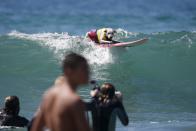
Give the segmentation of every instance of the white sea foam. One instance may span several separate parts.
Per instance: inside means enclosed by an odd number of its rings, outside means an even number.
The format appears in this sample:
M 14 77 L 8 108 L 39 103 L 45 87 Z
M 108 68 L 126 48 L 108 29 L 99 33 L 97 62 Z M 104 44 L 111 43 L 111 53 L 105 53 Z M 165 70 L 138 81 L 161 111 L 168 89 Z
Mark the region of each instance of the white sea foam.
M 12 36 L 19 38 L 35 41 L 39 43 L 39 44 L 52 50 L 58 59 L 61 59 L 63 56 L 65 52 L 70 51 L 76 52 L 81 54 L 85 56 L 89 61 L 90 64 L 96 64 L 101 65 L 111 63 L 113 63 L 112 54 L 111 54 L 109 49 L 103 48 L 97 48 L 93 43 L 88 41 L 82 37 L 78 36 L 71 36 L 67 33 L 46 33 L 28 34 L 15 31 L 13 31 L 7 35 Z
M 158 124 L 160 122 L 154 121 L 150 121 L 151 124 Z
M 58 59 L 60 63 L 65 53 L 70 51 L 78 53 L 83 55 L 89 62 L 92 68 L 91 67 L 93 75 L 92 77 L 97 79 L 100 80 L 107 80 L 107 78 L 108 74 L 101 71 L 100 70 L 104 69 L 104 65 L 111 64 L 114 62 L 112 53 L 110 51 L 108 48 L 99 48 L 91 42 L 83 37 L 77 36 L 71 36 L 67 33 L 44 33 L 28 34 L 15 31 L 13 31 L 8 34 L 8 35 L 12 37 L 16 37 L 16 38 L 29 40 L 37 42 L 40 45 L 45 48 L 45 47 L 50 49 L 54 54 L 57 59 Z
M 114 39 L 117 40 L 124 38 L 129 38 L 131 36 L 136 36 L 140 33 L 129 32 L 121 28 L 117 28 L 119 29 L 116 29 L 117 35 L 115 35 Z
M 186 43 L 188 46 L 188 48 L 192 48 L 191 47 L 193 43 L 192 39 L 188 36 L 188 34 L 184 35 L 181 37 L 173 41 L 171 41 L 171 43 L 175 43 L 183 41 L 186 41 Z

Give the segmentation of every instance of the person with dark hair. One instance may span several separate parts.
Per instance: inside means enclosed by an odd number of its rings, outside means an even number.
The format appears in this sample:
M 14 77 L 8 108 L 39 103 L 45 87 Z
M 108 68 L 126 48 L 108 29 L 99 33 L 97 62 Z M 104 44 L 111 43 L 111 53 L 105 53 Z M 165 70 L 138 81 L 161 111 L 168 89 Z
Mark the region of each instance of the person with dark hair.
M 20 106 L 19 100 L 17 96 L 7 96 L 5 99 L 5 104 L 4 108 L 0 111 L 0 126 L 10 126 L 19 127 L 23 127 L 27 126 L 28 122 L 29 122 L 26 118 L 19 116 Z
M 123 125 L 128 125 L 129 120 L 123 105 L 122 102 L 122 96 L 120 92 L 118 91 L 116 91 L 115 87 L 110 83 L 104 83 L 101 87 L 97 87 L 95 88 L 91 91 L 92 101 L 86 104 L 88 110 L 92 111 L 93 126 L 93 130 L 96 131 L 114 131 L 115 129 L 115 124 L 116 117 L 115 119 L 114 115 L 119 117 Z
M 77 91 L 79 85 L 87 84 L 89 79 L 89 67 L 88 63 L 86 59 L 80 55 L 73 53 L 69 53 L 71 54 L 66 55 L 63 61 L 63 75 L 56 79 L 54 86 L 51 88 L 44 94 L 42 102 L 38 111 L 32 123 L 32 126 L 31 131 L 40 131 L 44 129 L 47 129 L 53 131 L 90 131 L 90 130 L 89 126 L 85 117 L 85 107 L 84 103 L 78 95 L 77 96 L 76 89 Z

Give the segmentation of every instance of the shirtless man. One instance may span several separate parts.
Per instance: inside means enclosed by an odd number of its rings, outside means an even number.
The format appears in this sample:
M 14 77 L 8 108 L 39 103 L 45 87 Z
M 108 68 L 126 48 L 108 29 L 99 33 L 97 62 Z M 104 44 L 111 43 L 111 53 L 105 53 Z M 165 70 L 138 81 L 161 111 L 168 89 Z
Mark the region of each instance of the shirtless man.
M 77 89 L 79 85 L 87 84 L 89 79 L 89 67 L 87 62 L 85 58 L 77 54 L 73 53 L 66 55 L 64 60 L 63 63 L 63 76 L 59 77 L 55 82 L 54 86 L 47 91 L 44 96 L 39 110 L 34 120 L 33 125 L 31 131 L 41 131 L 45 129 L 49 129 L 51 131 L 90 131 L 90 130 L 89 126 L 85 117 L 85 107 L 83 102 L 79 96 L 77 95 L 76 90 Z

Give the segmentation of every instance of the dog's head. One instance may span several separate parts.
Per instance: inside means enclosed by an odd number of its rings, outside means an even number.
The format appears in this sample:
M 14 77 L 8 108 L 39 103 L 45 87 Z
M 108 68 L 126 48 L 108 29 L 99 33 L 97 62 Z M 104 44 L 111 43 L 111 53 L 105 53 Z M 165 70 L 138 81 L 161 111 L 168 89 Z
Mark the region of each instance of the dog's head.
M 113 35 L 117 32 L 115 30 L 111 28 L 107 28 L 106 35 L 106 36 L 109 40 L 113 40 L 111 39 L 115 36 Z

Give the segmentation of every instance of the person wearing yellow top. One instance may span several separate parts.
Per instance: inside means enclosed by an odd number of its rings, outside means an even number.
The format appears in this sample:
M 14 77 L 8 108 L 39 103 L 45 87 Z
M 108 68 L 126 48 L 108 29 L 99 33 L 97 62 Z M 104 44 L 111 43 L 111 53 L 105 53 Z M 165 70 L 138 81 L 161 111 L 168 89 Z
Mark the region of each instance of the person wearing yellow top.
M 117 42 L 113 40 L 113 38 L 116 32 L 114 29 L 110 28 L 100 28 L 102 29 L 94 30 L 93 30 L 87 33 L 87 37 L 91 39 L 93 41 L 98 44 L 108 44 L 117 43 Z

